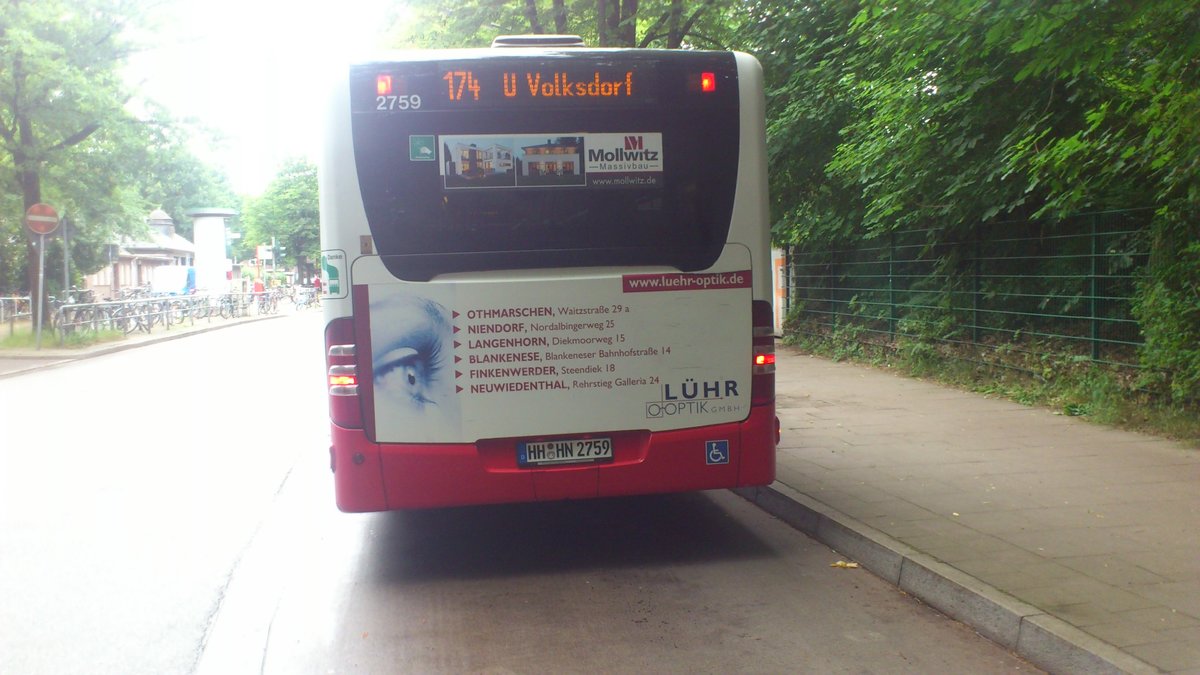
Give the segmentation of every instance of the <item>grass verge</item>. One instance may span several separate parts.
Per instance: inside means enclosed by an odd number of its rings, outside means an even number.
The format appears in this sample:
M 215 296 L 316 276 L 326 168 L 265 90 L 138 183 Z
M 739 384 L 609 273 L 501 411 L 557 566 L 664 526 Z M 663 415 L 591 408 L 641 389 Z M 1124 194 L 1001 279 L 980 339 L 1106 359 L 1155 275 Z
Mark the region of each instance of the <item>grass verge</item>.
M 1140 387 L 1136 377 L 1120 370 L 1068 355 L 1043 354 L 1036 356 L 1007 354 L 1002 350 L 991 350 L 985 359 L 979 353 L 903 341 L 884 344 L 861 340 L 852 334 L 816 335 L 785 332 L 784 343 L 835 361 L 848 361 L 880 367 L 977 393 L 1003 397 L 1026 405 L 1045 407 L 1063 415 L 1079 417 L 1101 424 L 1170 438 L 1200 449 L 1200 412 L 1196 406 L 1176 403 Z
M 43 329 L 42 338 L 42 349 L 54 348 L 77 349 L 97 344 L 119 341 L 125 337 L 120 330 L 76 331 L 66 336 L 60 346 L 58 333 Z M 36 334 L 30 323 L 16 323 L 10 336 L 8 326 L 0 327 L 0 353 L 4 350 L 36 350 Z

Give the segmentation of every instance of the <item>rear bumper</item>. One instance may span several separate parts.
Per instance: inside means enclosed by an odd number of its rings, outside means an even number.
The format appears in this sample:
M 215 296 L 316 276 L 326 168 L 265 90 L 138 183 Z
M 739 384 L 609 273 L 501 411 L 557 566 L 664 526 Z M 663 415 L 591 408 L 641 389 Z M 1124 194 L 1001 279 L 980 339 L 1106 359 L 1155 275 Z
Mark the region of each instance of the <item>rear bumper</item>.
M 742 422 L 663 432 L 634 431 L 593 434 L 613 438 L 615 455 L 610 462 L 532 469 L 517 466 L 516 438 L 483 440 L 476 444 L 378 444 L 370 441 L 363 430 L 333 426 L 331 454 L 337 506 L 344 512 L 361 512 L 478 504 L 590 498 L 766 485 L 774 481 L 777 422 L 773 405 L 753 406 L 749 417 Z M 728 447 L 727 457 L 719 450 Z

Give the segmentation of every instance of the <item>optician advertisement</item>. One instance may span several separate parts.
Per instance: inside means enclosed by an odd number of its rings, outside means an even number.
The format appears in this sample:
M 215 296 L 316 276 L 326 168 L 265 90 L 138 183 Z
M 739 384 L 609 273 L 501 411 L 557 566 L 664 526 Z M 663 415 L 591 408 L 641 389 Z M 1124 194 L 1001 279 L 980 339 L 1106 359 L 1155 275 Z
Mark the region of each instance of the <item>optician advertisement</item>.
M 355 281 L 367 280 L 376 435 L 379 442 L 472 442 L 481 438 L 627 429 L 667 430 L 738 421 L 749 415 L 751 358 L 751 276 L 748 250 L 729 245 L 716 265 L 709 271 L 572 276 L 489 281 L 409 283 L 393 279 L 376 258 L 362 258 L 355 262 Z

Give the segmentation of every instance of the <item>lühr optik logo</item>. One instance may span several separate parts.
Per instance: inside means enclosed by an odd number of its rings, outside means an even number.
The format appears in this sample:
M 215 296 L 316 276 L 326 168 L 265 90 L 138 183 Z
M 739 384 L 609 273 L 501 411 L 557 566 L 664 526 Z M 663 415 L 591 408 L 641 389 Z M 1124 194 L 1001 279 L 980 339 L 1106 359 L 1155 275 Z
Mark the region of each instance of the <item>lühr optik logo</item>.
M 737 380 L 717 380 L 698 382 L 693 378 L 687 378 L 678 386 L 668 383 L 663 385 L 663 400 L 666 401 L 702 399 L 706 400 L 717 399 L 725 397 L 737 397 Z
M 702 414 L 716 411 L 710 409 L 710 404 L 726 398 L 736 398 L 738 394 L 738 384 L 736 380 L 715 380 L 698 382 L 693 378 L 687 378 L 679 383 L 667 383 L 662 386 L 662 400 L 646 402 L 646 418 L 658 418 L 683 414 Z

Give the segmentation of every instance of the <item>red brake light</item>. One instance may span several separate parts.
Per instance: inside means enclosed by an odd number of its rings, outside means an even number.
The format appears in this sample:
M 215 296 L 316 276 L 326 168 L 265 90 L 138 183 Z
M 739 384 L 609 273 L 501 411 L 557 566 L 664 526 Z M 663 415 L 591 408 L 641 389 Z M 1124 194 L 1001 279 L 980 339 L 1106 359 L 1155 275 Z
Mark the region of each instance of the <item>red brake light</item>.
M 701 73 L 701 91 L 706 93 L 715 91 L 716 87 L 716 81 L 715 74 L 711 72 Z
M 385 74 L 379 74 L 376 81 L 377 87 L 377 96 L 383 96 L 390 95 L 393 89 L 392 82 L 392 76 Z
M 755 354 L 754 365 L 761 366 L 774 365 L 776 362 L 776 357 L 774 353 L 759 353 Z

